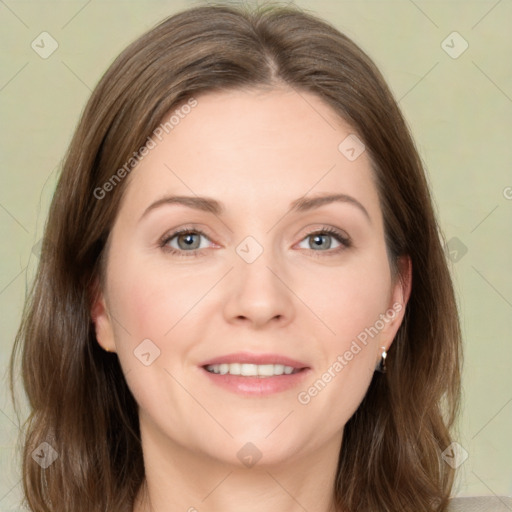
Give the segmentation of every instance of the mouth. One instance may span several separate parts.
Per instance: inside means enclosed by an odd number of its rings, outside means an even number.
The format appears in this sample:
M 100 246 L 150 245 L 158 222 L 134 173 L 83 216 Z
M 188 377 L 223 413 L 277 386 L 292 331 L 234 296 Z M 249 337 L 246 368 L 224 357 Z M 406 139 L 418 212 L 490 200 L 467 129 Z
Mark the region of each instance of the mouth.
M 211 382 L 227 390 L 242 395 L 251 396 L 262 396 L 284 391 L 300 386 L 311 371 L 310 367 L 299 361 L 283 356 L 275 354 L 262 354 L 238 353 L 219 357 L 203 362 L 200 367 L 204 375 L 208 377 Z

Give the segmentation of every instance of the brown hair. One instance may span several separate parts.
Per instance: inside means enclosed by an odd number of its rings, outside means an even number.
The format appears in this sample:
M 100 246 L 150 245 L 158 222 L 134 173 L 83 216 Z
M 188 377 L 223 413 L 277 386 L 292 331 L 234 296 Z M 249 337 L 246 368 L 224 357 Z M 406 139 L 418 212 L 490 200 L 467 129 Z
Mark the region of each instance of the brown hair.
M 89 99 L 68 151 L 46 225 L 40 263 L 11 358 L 11 390 L 17 352 L 21 352 L 22 376 L 31 409 L 23 437 L 23 484 L 27 502 L 33 511 L 96 512 L 130 510 L 144 476 L 137 405 L 127 386 L 116 355 L 104 352 L 97 343 L 90 313 L 90 288 L 101 273 L 101 261 L 127 179 L 119 181 L 103 200 L 95 194 L 145 142 L 168 112 L 191 97 L 209 91 L 284 85 L 316 94 L 353 127 L 370 154 L 378 186 L 390 261 L 409 254 L 413 265 L 412 291 L 403 322 L 387 357 L 388 374 L 376 373 L 360 407 L 345 426 L 334 495 L 337 508 L 357 512 L 444 510 L 452 487 L 453 469 L 441 459 L 441 452 L 449 445 L 459 406 L 461 359 L 460 329 L 454 293 L 422 165 L 400 110 L 375 65 L 359 47 L 329 24 L 293 7 L 266 6 L 252 10 L 219 5 L 193 8 L 170 17 L 127 47 L 109 68 Z M 34 462 L 31 452 L 46 440 L 59 456 L 46 470 Z

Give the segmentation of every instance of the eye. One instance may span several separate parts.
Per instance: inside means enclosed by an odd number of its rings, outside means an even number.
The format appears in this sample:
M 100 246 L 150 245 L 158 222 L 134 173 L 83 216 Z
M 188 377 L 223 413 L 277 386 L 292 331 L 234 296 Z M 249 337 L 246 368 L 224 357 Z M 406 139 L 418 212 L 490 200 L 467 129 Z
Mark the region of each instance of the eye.
M 159 244 L 164 251 L 180 256 L 196 256 L 200 255 L 199 250 L 208 247 L 209 243 L 203 244 L 201 238 L 209 240 L 207 236 L 202 231 L 188 228 L 184 228 L 167 235 L 164 235 Z
M 349 238 L 341 232 L 330 227 L 326 227 L 308 234 L 299 245 L 300 248 L 313 250 L 315 252 L 328 252 L 329 254 L 338 253 L 351 246 L 351 242 Z M 307 243 L 307 246 L 302 245 Z M 333 246 L 333 241 L 334 243 L 334 249 Z
M 208 236 L 198 229 L 184 228 L 165 235 L 160 241 L 159 245 L 162 250 L 171 254 L 179 256 L 199 256 L 204 254 L 201 250 L 209 247 L 208 242 L 202 243 L 202 239 L 209 240 Z M 337 254 L 352 245 L 350 238 L 341 232 L 333 228 L 326 227 L 309 233 L 300 243 L 298 248 L 311 250 L 315 253 L 328 253 L 325 255 L 330 255 Z M 306 243 L 306 248 L 302 245 Z M 316 257 L 321 254 L 315 254 Z

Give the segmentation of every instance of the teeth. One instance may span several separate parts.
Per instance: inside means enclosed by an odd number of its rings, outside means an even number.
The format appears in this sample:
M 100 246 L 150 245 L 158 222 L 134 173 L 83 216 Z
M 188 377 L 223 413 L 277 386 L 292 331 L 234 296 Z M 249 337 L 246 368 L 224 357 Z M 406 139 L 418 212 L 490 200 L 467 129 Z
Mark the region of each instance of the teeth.
M 242 363 L 234 363 L 230 364 L 224 363 L 222 364 L 205 366 L 208 372 L 225 375 L 228 374 L 242 376 L 271 377 L 285 374 L 288 375 L 294 373 L 294 368 L 292 367 L 279 364 L 267 364 L 261 365 Z

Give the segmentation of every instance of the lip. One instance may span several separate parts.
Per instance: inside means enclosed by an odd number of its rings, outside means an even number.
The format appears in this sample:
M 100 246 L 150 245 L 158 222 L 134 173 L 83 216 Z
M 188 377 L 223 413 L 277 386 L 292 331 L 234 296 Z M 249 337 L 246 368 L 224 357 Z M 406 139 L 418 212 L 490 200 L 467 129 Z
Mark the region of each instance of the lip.
M 286 374 L 270 377 L 261 378 L 259 377 L 248 377 L 226 374 L 222 375 L 209 372 L 203 366 L 199 369 L 211 382 L 226 390 L 239 395 L 250 396 L 264 396 L 285 391 L 298 386 L 310 375 L 312 369 L 304 368 L 297 373 L 286 375 Z
M 202 374 L 209 378 L 211 382 L 226 390 L 239 395 L 250 396 L 263 396 L 285 391 L 298 386 L 301 383 L 311 374 L 311 368 L 302 362 L 279 354 L 257 354 L 245 352 L 239 352 L 213 358 L 203 362 L 199 365 Z M 263 365 L 264 364 L 279 364 L 292 367 L 296 370 L 301 370 L 296 373 L 286 374 L 270 377 L 248 377 L 225 374 L 224 375 L 212 373 L 205 369 L 207 365 L 229 364 L 234 363 Z
M 199 366 L 204 367 L 210 365 L 240 363 L 261 365 L 266 364 L 280 364 L 292 367 L 295 369 L 309 369 L 308 365 L 300 361 L 284 356 L 277 354 L 255 354 L 247 352 L 239 352 L 216 357 L 200 363 Z

